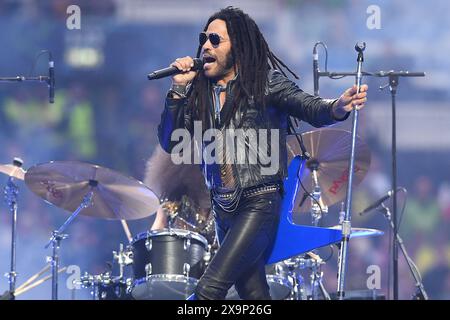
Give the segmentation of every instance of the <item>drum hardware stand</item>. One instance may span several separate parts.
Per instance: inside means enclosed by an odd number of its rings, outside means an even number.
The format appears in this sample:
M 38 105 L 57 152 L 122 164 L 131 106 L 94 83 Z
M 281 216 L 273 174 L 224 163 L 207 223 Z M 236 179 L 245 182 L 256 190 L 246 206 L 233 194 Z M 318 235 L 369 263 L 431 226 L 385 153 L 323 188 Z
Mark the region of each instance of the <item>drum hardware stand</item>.
M 321 265 L 326 263 L 313 251 L 306 254 L 311 257 L 306 261 L 312 261 L 306 264 L 311 269 L 311 273 L 310 277 L 311 281 L 311 300 L 318 300 L 318 289 L 322 294 L 323 298 L 326 300 L 331 300 L 330 296 L 323 284 L 323 273 L 321 270 Z
M 59 258 L 60 260 L 59 254 L 60 244 L 62 240 L 66 239 L 68 235 L 63 233 L 66 228 L 79 213 L 85 208 L 86 208 L 92 204 L 93 192 L 92 190 L 85 195 L 81 204 L 64 223 L 59 229 L 52 232 L 52 236 L 49 241 L 45 246 L 46 250 L 52 244 L 52 256 L 48 258 L 51 263 L 52 275 L 52 300 L 58 300 L 58 280 Z M 90 180 L 89 185 L 93 188 L 97 186 L 98 182 L 95 180 Z
M 17 202 L 17 198 L 19 191 L 19 189 L 15 182 L 15 178 L 10 176 L 8 180 L 7 184 L 4 189 L 5 202 L 6 202 L 12 215 L 11 247 L 10 272 L 5 274 L 6 277 L 8 277 L 9 285 L 9 291 L 11 295 L 11 299 L 14 300 L 14 293 L 16 289 L 16 280 L 17 276 L 16 269 L 16 256 L 17 224 L 17 211 L 18 207 Z M 20 158 L 14 158 L 13 165 L 21 169 L 23 162 Z
M 302 286 L 301 281 L 300 283 L 298 275 L 295 271 L 293 275 L 292 274 L 293 282 L 293 289 L 294 293 L 293 298 L 295 300 L 306 300 L 307 294 Z
M 293 289 L 293 297 L 291 297 L 295 300 L 303 300 L 303 298 L 306 294 L 303 289 L 299 280 L 299 275 L 297 271 L 298 268 L 297 263 L 292 264 L 288 264 L 289 275 L 292 279 Z
M 424 287 L 420 273 L 417 267 L 407 253 L 406 248 L 402 239 L 397 232 L 395 240 L 403 254 L 413 277 L 416 283 L 416 292 L 413 296 L 414 300 L 427 300 L 429 299 Z M 388 207 L 386 207 L 382 202 L 380 210 L 387 219 L 392 230 L 394 230 L 394 224 L 391 213 Z
M 319 164 L 316 160 L 312 159 L 306 161 L 306 165 L 312 173 L 312 178 L 314 185 L 313 191 L 312 193 L 313 197 L 311 200 L 311 213 L 313 226 L 317 227 L 319 226 L 319 222 L 323 215 L 328 213 L 328 207 L 323 204 L 321 197 L 321 190 L 320 186 L 318 182 L 317 172 L 319 168 Z M 328 293 L 325 289 L 322 282 L 323 273 L 320 268 L 317 258 L 321 260 L 319 256 L 317 255 L 317 251 L 313 250 L 311 254 L 315 256 L 315 260 L 316 262 L 311 265 L 311 296 L 312 300 L 318 300 L 318 292 L 317 288 L 319 288 L 322 293 L 325 300 L 330 300 L 330 297 Z
M 109 272 L 106 272 L 99 275 L 92 275 L 86 272 L 85 272 L 84 276 L 80 277 L 80 280 L 76 280 L 74 281 L 74 285 L 79 285 L 83 287 L 84 288 L 88 288 L 92 287 L 92 291 L 90 292 L 93 298 L 94 301 L 98 295 L 99 289 L 99 284 L 107 284 L 111 283 L 111 277 Z
M 86 272 L 85 272 L 83 276 L 82 277 L 81 275 L 79 280 L 73 280 L 73 282 L 72 282 L 74 286 L 79 286 L 83 288 L 88 288 L 92 285 L 93 281 L 93 276 L 92 276 Z
M 311 299 L 314 300 L 318 300 L 318 296 L 317 291 L 320 290 L 325 300 L 331 300 L 331 298 L 329 294 L 324 287 L 322 279 L 323 279 L 323 273 L 315 264 L 311 269 L 312 271 L 310 278 L 311 276 L 311 291 L 312 289 L 311 295 Z
M 119 276 L 114 278 L 110 280 L 110 282 L 117 283 L 124 285 L 127 291 L 131 288 L 130 285 L 129 280 L 131 279 L 125 279 L 124 274 L 124 270 L 125 266 L 130 266 L 133 262 L 133 253 L 129 246 L 128 245 L 126 250 L 124 250 L 123 244 L 119 245 L 119 252 L 113 251 L 113 260 L 116 261 L 119 266 Z
M 119 281 L 122 281 L 124 278 L 124 267 L 129 265 L 133 263 L 132 256 L 132 252 L 127 250 L 124 250 L 123 246 L 122 242 L 119 247 L 119 252 L 113 251 L 113 260 L 116 261 L 119 266 Z
M 321 190 L 320 186 L 318 182 L 317 172 L 319 168 L 319 164 L 315 159 L 307 160 L 306 165 L 312 173 L 313 180 L 314 186 L 312 193 L 313 197 L 311 200 L 311 209 L 312 221 L 313 225 L 317 227 L 319 225 L 319 221 L 322 217 L 322 215 L 328 213 L 328 207 L 324 205 L 321 199 Z
M 311 270 L 311 276 L 310 274 L 311 282 L 311 299 L 314 300 L 318 300 L 318 290 L 316 289 L 319 289 L 323 296 L 325 300 L 331 300 L 329 293 L 326 290 L 323 284 L 323 272 L 322 272 L 320 264 L 324 263 L 320 257 L 316 254 L 315 250 L 313 250 L 313 253 L 309 253 L 317 257 L 319 259 L 313 258 L 315 260 L 312 264 L 310 268 Z
M 73 281 L 74 285 L 78 285 L 84 288 L 92 288 L 92 291 L 89 293 L 92 295 L 92 299 L 95 300 L 106 297 L 99 295 L 100 291 L 100 284 L 105 286 L 112 285 L 118 283 L 126 285 L 128 289 L 130 283 L 127 281 L 123 281 L 117 277 L 112 277 L 110 271 L 106 271 L 102 273 L 97 275 L 92 275 L 86 272 L 81 276 L 79 280 Z
M 317 160 L 311 158 L 305 147 L 301 138 L 302 137 L 296 134 L 296 138 L 299 144 L 302 154 L 301 156 L 307 167 L 312 173 L 314 185 L 314 189 L 312 193 L 311 204 L 311 213 L 313 225 L 317 227 L 323 214 L 328 212 L 328 207 L 324 205 L 321 199 L 321 189 L 318 182 L 317 171 L 319 167 L 319 164 Z M 317 300 L 317 296 L 315 288 L 318 286 L 322 292 L 323 295 L 326 300 L 330 300 L 330 296 L 324 287 L 322 281 L 323 273 L 318 271 L 317 263 L 313 263 L 311 267 L 311 295 L 313 300 Z M 295 297 L 298 299 L 299 297 L 298 287 L 296 273 L 297 272 L 293 271 Z M 295 131 L 292 122 L 290 120 L 290 125 L 294 133 Z M 318 258 L 322 261 L 318 255 L 312 252 L 313 256 Z

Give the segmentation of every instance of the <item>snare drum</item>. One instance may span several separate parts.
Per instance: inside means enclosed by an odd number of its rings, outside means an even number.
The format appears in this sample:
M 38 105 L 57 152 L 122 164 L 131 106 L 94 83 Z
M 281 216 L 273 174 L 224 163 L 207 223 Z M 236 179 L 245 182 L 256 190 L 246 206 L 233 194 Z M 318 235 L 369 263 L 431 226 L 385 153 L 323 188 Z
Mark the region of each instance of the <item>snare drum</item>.
M 205 269 L 205 261 L 208 245 L 207 240 L 202 236 L 191 231 L 178 229 L 162 229 L 139 234 L 132 242 L 134 283 L 133 282 L 132 294 L 133 298 L 139 300 L 183 300 L 193 293 L 198 281 Z

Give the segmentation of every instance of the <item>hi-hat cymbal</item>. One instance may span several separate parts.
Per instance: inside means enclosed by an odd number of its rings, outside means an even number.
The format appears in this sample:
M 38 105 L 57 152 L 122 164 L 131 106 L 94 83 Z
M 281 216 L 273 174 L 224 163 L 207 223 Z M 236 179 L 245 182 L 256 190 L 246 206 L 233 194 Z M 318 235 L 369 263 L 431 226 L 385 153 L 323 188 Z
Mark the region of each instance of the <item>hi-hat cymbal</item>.
M 310 153 L 311 158 L 306 163 L 304 170 L 303 176 L 301 180 L 307 191 L 311 193 L 314 188 L 312 173 L 313 168 L 316 168 L 318 183 L 321 190 L 321 200 L 324 205 L 330 206 L 345 198 L 347 190 L 348 180 L 348 170 L 350 159 L 352 137 L 351 132 L 340 129 L 321 129 L 308 132 L 302 134 L 303 139 L 306 150 Z M 356 142 L 353 182 L 354 187 L 362 181 L 369 168 L 371 155 L 368 145 L 361 138 L 357 137 Z M 311 208 L 311 198 L 306 196 L 304 190 L 300 187 L 295 202 L 293 213 L 302 213 L 309 212 Z M 301 155 L 301 150 L 296 139 L 295 134 L 287 137 L 287 149 L 289 162 L 297 155 Z
M 20 180 L 24 180 L 25 175 L 26 171 L 22 168 L 14 165 L 12 164 L 3 164 L 5 165 L 0 165 L 0 172 L 5 174 L 6 175 Z
M 370 237 L 376 236 L 380 236 L 384 234 L 384 232 L 380 230 L 375 229 L 361 228 L 356 228 L 352 227 L 351 229 L 350 238 Z M 335 225 L 337 226 L 330 227 L 330 229 L 341 230 L 343 226 L 339 225 Z
M 141 182 L 133 178 L 122 175 L 110 169 L 91 164 L 74 161 L 53 161 L 31 167 L 25 175 L 25 182 L 32 191 L 46 201 L 56 206 L 72 212 L 78 208 L 89 191 L 93 191 L 92 205 L 82 210 L 79 214 L 113 220 L 131 220 L 143 218 L 155 213 L 159 205 L 159 199 L 152 191 Z

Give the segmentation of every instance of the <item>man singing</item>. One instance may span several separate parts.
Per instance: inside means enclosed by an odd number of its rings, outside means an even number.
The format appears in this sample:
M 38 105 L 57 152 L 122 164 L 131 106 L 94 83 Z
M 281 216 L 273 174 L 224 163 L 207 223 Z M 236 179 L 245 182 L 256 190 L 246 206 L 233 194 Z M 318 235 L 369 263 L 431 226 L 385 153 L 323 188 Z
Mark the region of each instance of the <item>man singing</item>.
M 362 85 L 358 94 L 356 86 L 348 89 L 338 99 L 330 100 L 315 97 L 304 92 L 293 82 L 287 78 L 283 69 L 296 76 L 280 59 L 273 54 L 254 20 L 238 8 L 228 7 L 212 15 L 207 22 L 203 32 L 199 36 L 199 47 L 196 56 L 204 61 L 203 70 L 198 72 L 190 70 L 195 64 L 191 57 L 178 58 L 171 65 L 183 72 L 173 77 L 158 131 L 160 145 L 168 152 L 172 152 L 178 141 L 171 136 L 176 129 L 183 129 L 192 135 L 200 122 L 203 134 L 212 129 L 219 133 L 214 142 L 230 140 L 227 133 L 237 130 L 257 133 L 258 140 L 251 134 L 243 135 L 244 139 L 224 149 L 218 148 L 211 154 L 209 148 L 212 142 L 201 141 L 202 153 L 202 168 L 204 177 L 210 193 L 220 247 L 201 278 L 192 299 L 224 299 L 229 288 L 234 284 L 239 296 L 244 300 L 271 299 L 265 273 L 265 265 L 275 239 L 279 220 L 279 209 L 283 195 L 282 186 L 287 170 L 286 136 L 288 132 L 289 115 L 318 127 L 327 126 L 346 119 L 355 106 L 363 107 L 366 100 L 367 85 Z M 277 159 L 273 170 L 267 170 L 267 156 L 271 159 Z M 208 154 L 213 155 L 216 161 L 204 158 Z M 270 139 L 264 138 L 261 132 L 266 133 Z M 243 155 L 241 145 L 248 154 Z

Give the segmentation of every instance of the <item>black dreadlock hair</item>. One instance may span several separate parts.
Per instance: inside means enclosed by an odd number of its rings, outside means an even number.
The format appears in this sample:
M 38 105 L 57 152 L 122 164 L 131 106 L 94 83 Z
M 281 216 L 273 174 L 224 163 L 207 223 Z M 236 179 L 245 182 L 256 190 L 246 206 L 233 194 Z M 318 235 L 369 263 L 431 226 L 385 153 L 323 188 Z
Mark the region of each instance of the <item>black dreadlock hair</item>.
M 231 55 L 237 69 L 235 74 L 239 74 L 236 85 L 234 86 L 233 103 L 233 109 L 224 120 L 226 124 L 239 107 L 239 102 L 252 100 L 259 106 L 265 107 L 265 101 L 264 97 L 268 78 L 268 73 L 270 69 L 276 69 L 286 75 L 282 68 L 286 69 L 298 80 L 298 76 L 285 65 L 276 55 L 272 53 L 265 39 L 254 20 L 240 9 L 229 6 L 213 14 L 208 20 L 203 30 L 206 31 L 210 23 L 217 19 L 223 20 L 226 24 L 227 29 L 231 44 Z M 201 71 L 193 81 L 193 89 L 189 98 L 188 105 L 188 110 L 193 113 L 194 119 L 201 120 L 205 123 L 209 113 L 209 81 Z M 196 56 L 199 58 L 203 47 L 199 45 Z

